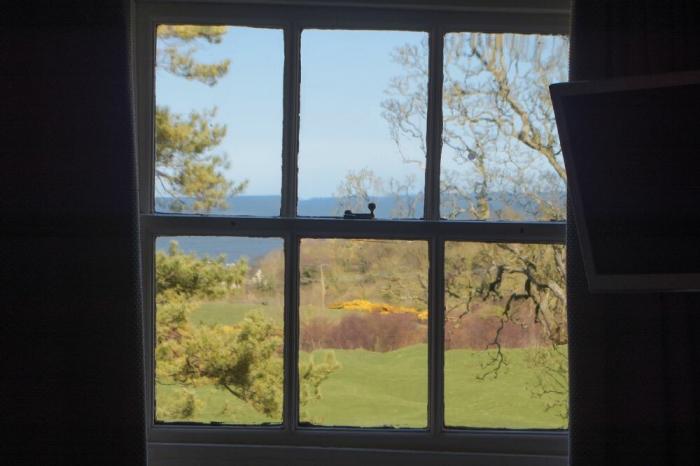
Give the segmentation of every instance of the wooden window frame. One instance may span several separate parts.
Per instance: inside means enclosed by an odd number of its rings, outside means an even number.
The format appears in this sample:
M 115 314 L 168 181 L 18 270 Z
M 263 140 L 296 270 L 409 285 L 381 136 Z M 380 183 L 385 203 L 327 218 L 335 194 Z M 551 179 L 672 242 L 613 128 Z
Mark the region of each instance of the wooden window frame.
M 507 0 L 449 2 L 441 7 L 424 2 L 385 2 L 381 8 L 359 2 L 281 1 L 255 5 L 217 1 L 192 2 L 169 0 L 135 2 L 132 33 L 135 91 L 144 310 L 145 386 L 146 429 L 150 464 L 154 465 L 263 464 L 356 464 L 360 461 L 370 464 L 461 464 L 473 460 L 476 464 L 561 465 L 567 464 L 568 431 L 465 429 L 445 428 L 443 415 L 444 297 L 443 269 L 445 241 L 462 241 L 564 244 L 565 222 L 506 222 L 450 221 L 439 218 L 439 185 L 442 121 L 443 37 L 450 32 L 504 32 L 568 34 L 568 2 L 543 0 L 517 3 Z M 428 425 L 427 429 L 337 428 L 299 426 L 298 419 L 297 367 L 298 357 L 298 272 L 300 239 L 312 237 L 419 239 L 428 241 L 430 265 L 429 277 L 428 368 Z M 283 238 L 285 247 L 285 309 L 283 426 L 156 425 L 154 403 L 154 352 L 155 330 L 154 257 L 156 236 L 239 236 Z M 284 32 L 284 64 L 282 178 L 282 203 L 279 217 L 183 215 L 155 212 L 154 202 L 155 27 L 164 24 L 210 24 L 278 28 Z M 412 220 L 356 220 L 297 216 L 297 165 L 299 125 L 300 44 L 303 29 L 352 29 L 425 31 L 429 36 L 428 112 L 426 133 L 427 155 L 423 219 Z

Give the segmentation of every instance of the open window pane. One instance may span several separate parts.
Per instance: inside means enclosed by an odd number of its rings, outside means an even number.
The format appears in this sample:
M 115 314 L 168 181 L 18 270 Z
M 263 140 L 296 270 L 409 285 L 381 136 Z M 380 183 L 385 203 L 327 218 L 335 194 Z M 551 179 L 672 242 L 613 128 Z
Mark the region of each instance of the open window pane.
M 280 214 L 283 92 L 284 41 L 282 30 L 224 26 L 184 25 L 160 25 L 157 29 L 155 76 L 156 103 L 155 110 L 155 209 L 160 212 L 206 213 L 226 215 L 276 216 Z
M 529 428 L 562 429 L 568 427 L 568 364 L 565 283 L 565 253 L 563 245 L 511 244 L 447 242 L 445 246 L 445 357 L 444 376 L 446 425 L 452 427 L 524 429 Z
M 156 242 L 155 273 L 155 404 L 157 422 L 219 423 L 230 424 L 278 424 L 282 423 L 284 295 L 284 259 L 282 239 L 233 237 L 159 237 Z
M 565 218 L 566 178 L 548 87 L 552 82 L 567 81 L 568 59 L 568 38 L 561 36 L 471 33 L 454 33 L 445 35 L 443 102 L 443 145 L 441 163 L 440 203 L 441 217 L 451 219 L 505 220 L 561 220 Z
M 302 423 L 329 426 L 385 427 L 407 427 L 424 428 L 427 424 L 427 352 L 428 250 L 426 241 L 327 239 L 304 239 L 301 243 L 300 284 L 300 419 Z
M 378 31 L 304 30 L 301 42 L 301 99 L 299 169 L 299 193 L 298 214 L 308 216 L 336 216 L 348 209 L 354 212 L 368 212 L 367 203 L 376 202 L 376 216 L 383 218 L 416 218 L 422 216 L 425 162 L 425 140 L 428 68 L 427 54 L 422 53 L 427 45 L 427 34 L 419 32 Z M 399 115 L 406 114 L 405 119 L 398 121 Z M 411 103 L 402 103 L 407 98 Z

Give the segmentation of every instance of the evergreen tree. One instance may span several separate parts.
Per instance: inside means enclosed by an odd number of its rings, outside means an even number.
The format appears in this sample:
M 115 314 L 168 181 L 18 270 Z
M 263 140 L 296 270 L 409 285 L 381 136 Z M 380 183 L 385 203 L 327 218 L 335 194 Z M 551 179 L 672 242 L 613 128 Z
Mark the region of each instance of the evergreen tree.
M 213 209 L 226 207 L 228 196 L 242 193 L 248 184 L 246 180 L 236 183 L 226 179 L 223 171 L 229 167 L 227 154 L 215 152 L 226 134 L 226 125 L 215 122 L 217 107 L 190 112 L 186 115 L 174 112 L 166 105 L 156 105 L 155 116 L 155 175 L 157 187 L 170 198 L 168 208 L 172 211 L 184 211 L 207 212 Z M 228 59 L 213 63 L 202 63 L 194 56 L 203 44 L 220 44 L 229 27 L 225 26 L 161 25 L 157 30 L 156 69 L 190 81 L 195 81 L 208 86 L 215 86 L 229 71 L 231 63 Z

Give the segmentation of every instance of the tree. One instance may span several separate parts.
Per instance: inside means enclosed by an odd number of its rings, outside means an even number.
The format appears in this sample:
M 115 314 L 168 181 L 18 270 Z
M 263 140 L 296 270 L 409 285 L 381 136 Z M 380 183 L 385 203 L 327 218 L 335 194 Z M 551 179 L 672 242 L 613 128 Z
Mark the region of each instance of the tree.
M 338 200 L 341 212 L 347 209 L 357 212 L 365 211 L 369 203 L 373 201 L 375 197 L 382 194 L 384 188 L 382 179 L 374 174 L 372 170 L 368 168 L 363 168 L 357 171 L 349 170 L 344 179 L 337 188 L 335 196 Z
M 259 412 L 273 419 L 281 418 L 283 391 L 282 330 L 280 326 L 256 313 L 248 314 L 241 324 L 236 326 L 224 325 L 194 326 L 188 318 L 205 300 L 234 296 L 245 282 L 249 269 L 247 261 L 243 259 L 228 265 L 224 256 L 200 258 L 193 254 L 185 254 L 173 240 L 168 250 L 156 252 L 156 384 L 177 384 L 181 389 L 180 398 L 171 406 L 158 405 L 156 417 L 183 419 L 193 417 L 198 403 L 192 388 L 203 385 L 214 385 L 247 403 Z M 301 365 L 300 372 L 303 405 L 320 396 L 320 384 L 339 367 L 331 357 L 322 363 L 311 361 Z
M 392 177 L 385 181 L 372 170 L 367 167 L 356 171 L 350 169 L 336 189 L 335 197 L 338 201 L 339 213 L 349 209 L 355 212 L 365 212 L 369 202 L 375 202 L 378 197 L 390 198 L 393 205 L 388 215 L 395 218 L 415 218 L 421 215 L 418 211 L 418 206 L 423 196 L 422 190 L 417 189 L 416 176 L 408 175 L 402 180 Z
M 192 388 L 205 384 L 213 384 L 245 402 L 268 417 L 280 418 L 282 408 L 282 331 L 279 325 L 257 314 L 250 314 L 237 326 L 193 326 L 188 317 L 205 301 L 234 296 L 247 279 L 249 267 L 245 259 L 233 264 L 226 264 L 224 257 L 210 258 L 183 253 L 174 241 L 167 252 L 156 252 L 156 384 L 176 384 L 181 387 L 180 397 L 172 406 L 157 406 L 158 418 L 186 419 L 194 415 L 198 402 Z M 247 187 L 247 179 L 236 184 L 225 177 L 224 172 L 229 166 L 227 154 L 216 151 L 226 135 L 226 126 L 216 122 L 217 107 L 180 114 L 163 105 L 157 105 L 155 111 L 155 176 L 157 185 L 169 198 L 168 208 L 172 211 L 206 212 L 225 207 L 230 196 L 242 193 Z M 228 73 L 231 64 L 228 59 L 206 64 L 196 58 L 197 53 L 204 45 L 220 45 L 228 30 L 226 26 L 162 25 L 157 30 L 156 68 L 160 71 L 208 86 L 214 86 Z M 300 366 L 302 405 L 320 396 L 320 385 L 339 365 L 331 358 L 321 363 L 311 360 Z M 265 287 L 276 285 L 267 279 L 257 285 Z M 271 275 L 272 280 L 280 279 Z
M 243 192 L 248 184 L 246 180 L 236 183 L 226 179 L 223 171 L 230 166 L 226 153 L 215 153 L 226 134 L 226 126 L 215 122 L 217 107 L 197 111 L 193 110 L 187 115 L 175 113 L 166 105 L 155 105 L 155 175 L 158 188 L 170 198 L 168 208 L 173 211 L 209 211 L 213 209 L 226 207 L 228 197 Z M 223 26 L 161 25 L 157 29 L 156 69 L 191 81 L 195 81 L 212 87 L 229 72 L 230 65 L 229 59 L 213 63 L 202 63 L 194 56 L 202 44 L 220 44 L 229 27 Z
M 548 89 L 550 83 L 565 79 L 568 44 L 564 37 L 508 34 L 463 33 L 446 35 L 443 98 L 443 161 L 441 175 L 441 216 L 452 219 L 469 218 L 478 220 L 513 219 L 560 220 L 565 218 L 565 175 Z M 537 374 L 538 384 L 532 388 L 532 395 L 547 399 L 548 406 L 559 411 L 563 418 L 568 418 L 566 350 L 561 349 L 567 342 L 565 279 L 565 252 L 562 246 L 543 247 L 536 245 L 492 244 L 481 247 L 475 262 L 468 267 L 453 257 L 446 257 L 447 320 L 454 323 L 472 311 L 475 301 L 491 301 L 501 303 L 501 321 L 524 324 L 522 309 L 530 309 L 532 322 L 542 324 L 549 347 L 534 353 L 531 362 Z M 384 107 L 384 117 L 397 144 L 401 138 L 412 138 L 425 148 L 424 121 L 427 114 L 426 83 L 427 43 L 422 47 L 406 46 L 396 49 L 393 59 L 403 67 L 404 73 L 390 82 Z M 508 358 L 502 351 L 497 330 L 491 345 L 495 349 L 484 364 L 484 377 L 497 377 Z

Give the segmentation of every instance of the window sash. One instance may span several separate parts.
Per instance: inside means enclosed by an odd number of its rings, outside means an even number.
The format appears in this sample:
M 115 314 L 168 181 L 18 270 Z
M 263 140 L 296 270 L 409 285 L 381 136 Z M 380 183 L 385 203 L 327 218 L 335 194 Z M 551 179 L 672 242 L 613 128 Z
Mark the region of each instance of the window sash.
M 216 4 L 206 5 L 194 5 L 181 2 L 136 4 L 135 73 L 138 122 L 139 176 L 139 205 L 141 214 L 155 213 L 154 160 L 152 156 L 155 147 L 153 115 L 155 106 L 155 87 L 154 70 L 156 42 L 155 29 L 158 24 L 222 24 L 242 26 L 275 28 L 283 30 L 285 43 L 284 85 L 283 102 L 282 197 L 281 217 L 290 217 L 296 215 L 297 197 L 297 161 L 299 142 L 300 43 L 302 29 L 352 29 L 421 31 L 429 34 L 428 112 L 426 126 L 427 152 L 425 186 L 424 219 L 439 219 L 439 185 L 442 126 L 442 59 L 444 35 L 455 31 L 568 34 L 568 15 L 558 10 L 529 11 L 525 8 L 506 10 L 442 11 L 418 10 L 381 8 L 261 6 Z
M 439 185 L 442 126 L 442 83 L 444 34 L 463 31 L 568 34 L 568 13 L 560 10 L 530 11 L 526 9 L 435 11 L 378 8 L 278 6 L 261 6 L 218 4 L 195 5 L 177 2 L 136 3 L 134 48 L 139 165 L 139 196 L 144 293 L 147 439 L 151 442 L 276 445 L 428 450 L 433 451 L 499 453 L 530 455 L 541 454 L 562 457 L 567 454 L 568 434 L 564 431 L 461 429 L 444 428 L 443 398 L 444 328 L 444 243 L 448 240 L 557 244 L 564 243 L 566 225 L 562 222 L 492 222 L 439 220 Z M 429 241 L 429 270 L 428 377 L 428 429 L 342 428 L 298 426 L 298 301 L 299 240 L 307 237 L 424 239 Z M 280 237 L 285 241 L 285 376 L 283 426 L 198 426 L 154 424 L 155 262 L 155 237 L 170 235 Z M 221 24 L 278 28 L 284 30 L 285 50 L 283 104 L 282 197 L 281 216 L 272 218 L 259 217 L 156 214 L 154 206 L 154 93 L 155 26 L 162 23 L 177 24 Z M 325 29 L 414 30 L 429 33 L 428 111 L 426 132 L 427 148 L 424 211 L 423 220 L 354 220 L 295 217 L 297 204 L 297 160 L 299 141 L 300 42 L 302 29 Z
M 524 229 L 523 224 L 465 222 L 391 221 L 363 221 L 372 225 L 356 228 L 363 220 L 346 220 L 222 218 L 221 219 L 159 216 L 142 216 L 142 241 L 144 280 L 145 329 L 149 329 L 145 339 L 147 378 L 146 400 L 149 442 L 164 442 L 288 445 L 402 449 L 407 447 L 440 451 L 470 451 L 477 447 L 479 452 L 488 446 L 488 450 L 526 454 L 542 454 L 565 455 L 568 436 L 566 431 L 529 429 L 520 430 L 449 428 L 444 425 L 443 385 L 444 381 L 444 249 L 446 241 L 535 243 L 540 244 L 562 244 L 566 227 L 560 223 L 527 225 L 532 230 Z M 428 425 L 427 429 L 318 427 L 298 425 L 299 285 L 299 263 L 300 241 L 304 238 L 373 238 L 429 241 L 428 396 Z M 156 424 L 154 417 L 155 386 L 154 381 L 155 305 L 155 241 L 158 236 L 183 236 L 282 237 L 285 245 L 285 310 L 283 426 L 226 425 L 222 426 L 198 424 L 194 428 L 183 424 Z M 396 229 L 397 223 L 405 224 L 406 229 Z

